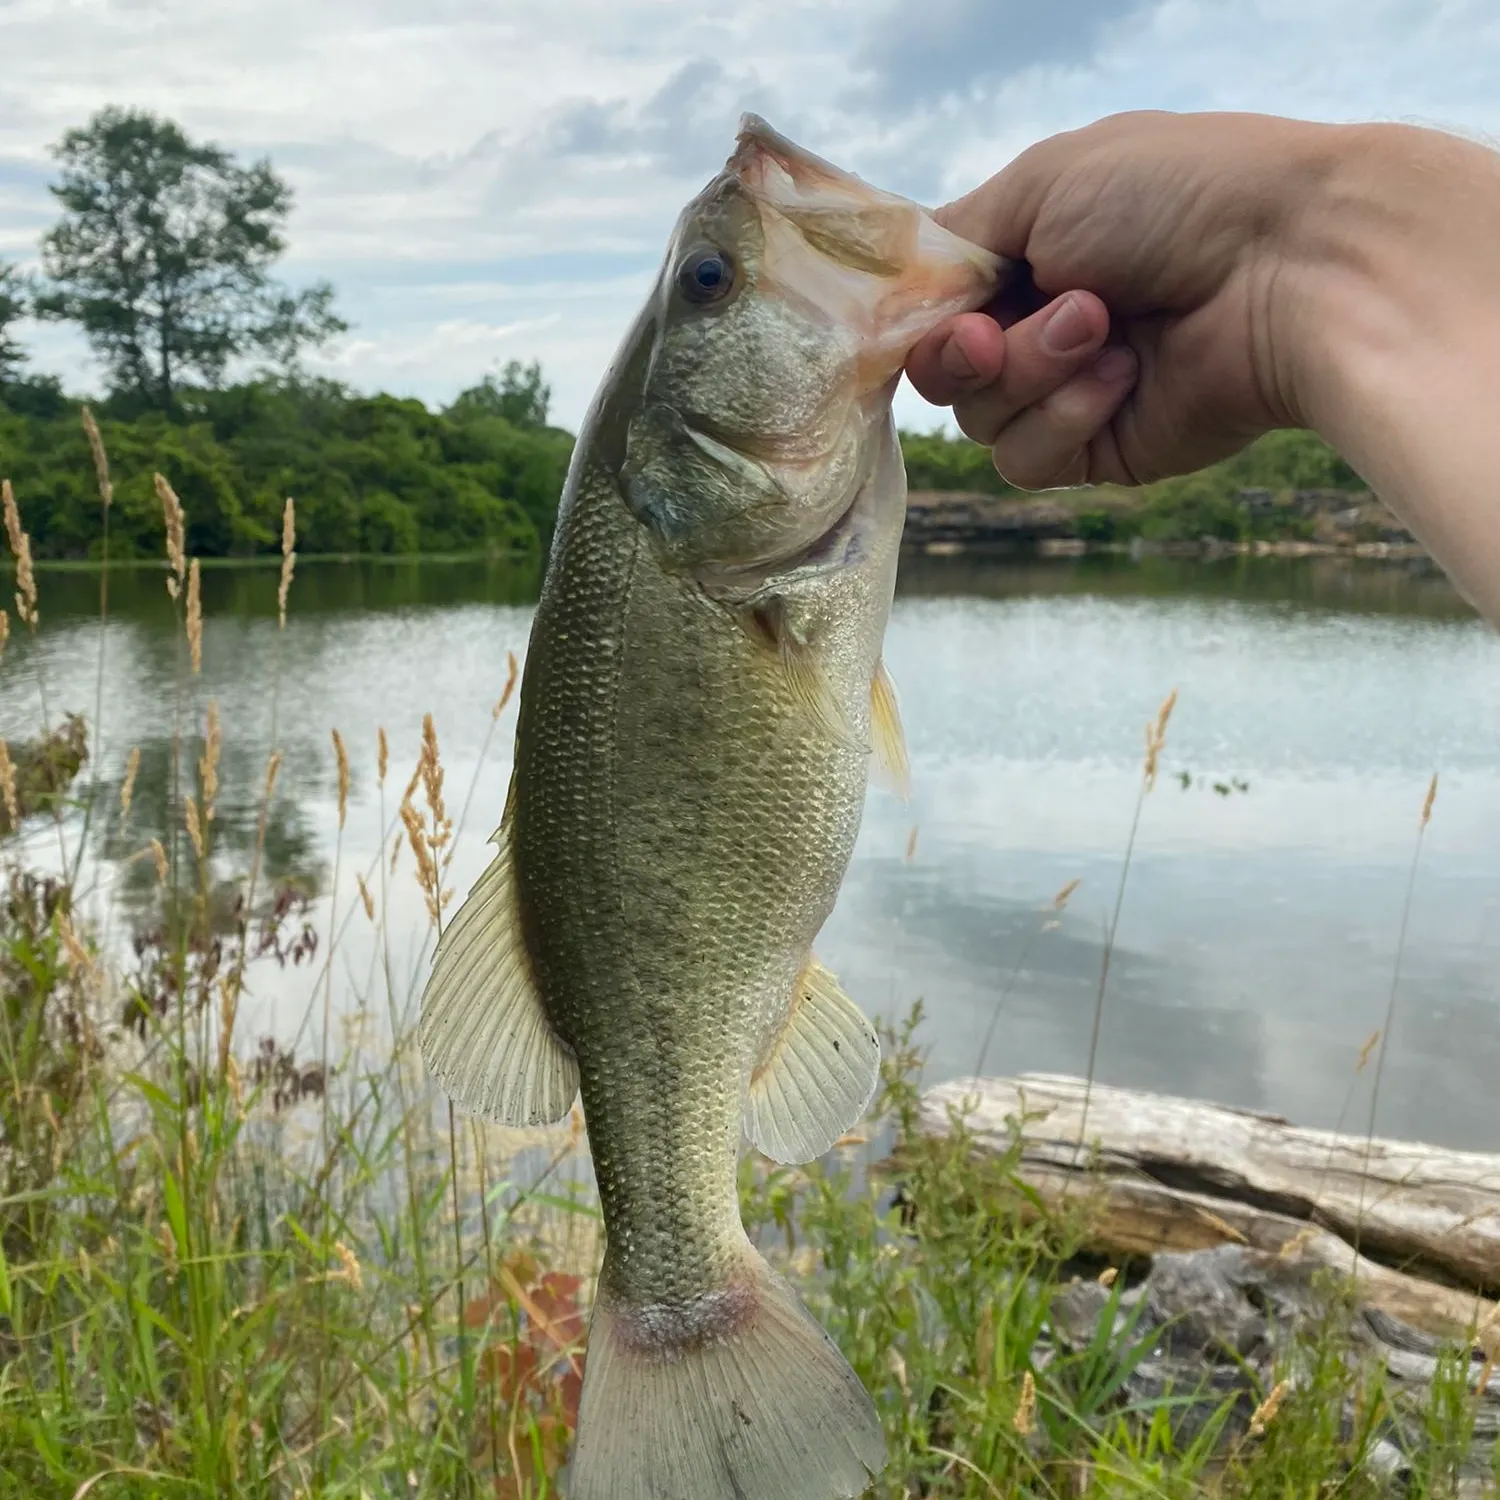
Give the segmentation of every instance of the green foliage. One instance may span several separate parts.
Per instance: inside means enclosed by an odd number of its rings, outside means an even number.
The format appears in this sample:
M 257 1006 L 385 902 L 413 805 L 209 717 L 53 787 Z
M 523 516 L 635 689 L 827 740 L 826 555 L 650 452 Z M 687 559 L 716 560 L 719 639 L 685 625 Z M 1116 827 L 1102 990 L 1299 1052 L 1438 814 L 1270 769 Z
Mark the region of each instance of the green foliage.
M 63 218 L 43 239 L 44 268 L 52 284 L 35 304 L 42 315 L 77 322 L 104 365 L 114 390 L 162 410 L 171 410 L 186 377 L 217 386 L 232 358 L 260 353 L 282 368 L 291 367 L 300 348 L 318 344 L 346 326 L 332 313 L 332 289 L 320 284 L 295 294 L 273 284 L 268 269 L 286 246 L 281 232 L 291 208 L 291 191 L 264 159 L 244 168 L 216 145 L 193 143 L 176 124 L 147 113 L 110 107 L 63 137 L 56 150 L 64 172 L 52 191 L 64 208 Z
M 1114 492 L 1106 505 L 1084 503 L 1076 514 L 1076 536 L 1093 543 L 1110 543 L 1138 536 L 1151 541 L 1198 541 L 1207 536 L 1230 542 L 1251 538 L 1303 537 L 1310 529 L 1304 518 L 1276 498 L 1301 489 L 1336 489 L 1362 491 L 1368 487 L 1352 468 L 1318 435 L 1302 430 L 1280 430 L 1265 435 L 1240 453 L 1206 469 L 1131 490 Z M 927 434 L 901 433 L 911 490 L 966 491 L 1002 496 L 1022 494 L 1004 482 L 994 470 L 989 451 L 977 443 L 938 430 Z M 1270 503 L 1247 504 L 1243 491 L 1270 491 Z
M 459 420 L 466 420 L 481 416 L 499 417 L 516 428 L 539 429 L 546 427 L 552 389 L 544 380 L 539 362 L 535 360 L 524 366 L 517 360 L 506 362 L 498 381 L 493 374 L 486 374 L 481 383 L 462 392 L 447 410 L 447 414 Z
M 899 436 L 911 490 L 968 491 L 993 494 L 1018 493 L 996 472 L 988 449 L 966 438 L 950 436 L 940 428 L 926 434 L 904 431 Z
M 26 314 L 27 307 L 20 275 L 16 267 L 0 262 L 0 388 L 17 379 L 25 359 L 24 352 L 9 330 L 13 324 Z
M 570 435 L 552 427 L 519 427 L 473 403 L 437 415 L 415 400 L 357 396 L 330 382 L 277 380 L 182 394 L 177 413 L 134 412 L 128 397 L 106 403 L 97 413 L 117 480 L 110 546 L 115 556 L 161 556 L 164 526 L 151 475 L 160 471 L 174 485 L 188 514 L 188 550 L 205 557 L 254 555 L 278 549 L 283 499 L 296 499 L 299 549 L 302 553 L 505 551 L 534 555 L 549 537 L 573 444 Z M 0 446 L 39 558 L 80 558 L 96 553 L 100 536 L 99 506 L 76 407 L 41 391 L 14 386 L 0 390 Z

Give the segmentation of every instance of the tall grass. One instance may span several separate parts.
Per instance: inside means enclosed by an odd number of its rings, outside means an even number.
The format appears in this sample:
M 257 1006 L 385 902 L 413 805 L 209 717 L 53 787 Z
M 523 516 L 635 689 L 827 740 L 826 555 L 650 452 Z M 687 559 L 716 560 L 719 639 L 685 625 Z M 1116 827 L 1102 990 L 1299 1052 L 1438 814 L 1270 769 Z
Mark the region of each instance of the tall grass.
M 165 579 L 180 612 L 169 837 L 143 840 L 134 857 L 156 872 L 160 918 L 123 956 L 84 915 L 78 860 L 46 875 L 27 854 L 27 818 L 53 817 L 59 838 L 91 816 L 127 830 L 138 754 L 131 757 L 117 815 L 100 803 L 99 757 L 80 793 L 80 755 L 38 785 L 13 773 L 37 748 L 5 752 L 0 781 L 8 810 L 0 880 L 0 1496 L 493 1497 L 540 1500 L 556 1495 L 578 1410 L 585 1322 L 602 1229 L 585 1170 L 580 1116 L 551 1131 L 504 1132 L 453 1118 L 423 1075 L 412 1042 L 418 975 L 396 973 L 387 918 L 401 881 L 417 880 L 435 934 L 453 897 L 446 876 L 474 787 L 453 827 L 433 720 L 404 793 L 390 799 L 387 737 L 372 746 L 383 843 L 368 869 L 348 871 L 338 850 L 326 931 L 310 928 L 305 901 L 265 883 L 263 850 L 282 763 L 273 708 L 270 756 L 256 774 L 258 838 L 226 908 L 213 867 L 224 734 L 215 705 L 197 703 L 202 621 L 176 494 L 159 480 L 171 550 Z M 916 1132 L 916 1021 L 890 1040 L 869 1136 L 848 1138 L 827 1160 L 793 1170 L 747 1156 L 740 1178 L 747 1226 L 802 1290 L 878 1399 L 893 1460 L 871 1493 L 881 1497 L 1292 1495 L 1379 1490 L 1364 1464 L 1375 1431 L 1344 1431 L 1330 1414 L 1366 1374 L 1336 1327 L 1288 1355 L 1291 1383 L 1227 1449 L 1232 1399 L 1190 1421 L 1186 1391 L 1143 1405 L 1127 1398 L 1129 1374 L 1153 1353 L 1113 1284 L 1095 1334 L 1075 1348 L 1055 1336 L 1056 1296 L 1080 1272 L 1086 1205 L 1048 1213 L 1007 1158 L 976 1158 L 960 1129 L 938 1142 Z M 292 1047 L 243 1032 L 244 995 L 274 996 L 284 965 L 323 964 Z M 350 1009 L 385 1018 L 383 1027 L 340 1026 L 332 991 L 340 941 L 351 920 L 375 926 L 372 964 Z M 1430 1416 L 1449 1456 L 1465 1447 L 1466 1394 Z M 294 511 L 287 503 L 279 613 L 293 605 Z M 329 744 L 343 823 L 353 752 L 336 732 Z M 1436 1462 L 1408 1493 L 1445 1495 L 1451 1467 Z M 503 719 L 517 678 L 513 659 L 491 725 Z M 29 567 L 22 619 L 38 606 Z M 896 1142 L 900 1177 L 876 1148 Z M 26 555 L 18 510 L 10 540 Z

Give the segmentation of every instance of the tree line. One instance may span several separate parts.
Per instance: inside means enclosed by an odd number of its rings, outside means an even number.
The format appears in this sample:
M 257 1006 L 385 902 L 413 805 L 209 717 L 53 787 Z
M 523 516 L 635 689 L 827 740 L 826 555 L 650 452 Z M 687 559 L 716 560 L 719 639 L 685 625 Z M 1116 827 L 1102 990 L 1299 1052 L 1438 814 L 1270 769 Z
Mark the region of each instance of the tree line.
M 83 333 L 103 372 L 107 395 L 95 408 L 118 477 L 111 540 L 113 554 L 159 555 L 163 526 L 150 475 L 167 474 L 185 503 L 198 556 L 237 556 L 277 549 L 282 499 L 295 495 L 303 554 L 503 550 L 538 554 L 548 543 L 574 438 L 549 422 L 550 392 L 538 363 L 511 362 L 435 412 L 418 400 L 364 394 L 307 374 L 300 358 L 346 328 L 326 281 L 294 290 L 273 279 L 292 205 L 291 191 L 266 159 L 243 165 L 219 146 L 192 141 L 177 124 L 145 112 L 108 108 L 56 144 L 58 221 L 42 238 L 39 275 L 0 263 L 0 468 L 16 485 L 39 558 L 88 557 L 101 546 L 100 516 L 77 405 L 56 378 L 31 371 L 14 330 L 23 317 L 71 322 Z M 1142 511 L 1156 535 L 1246 534 L 1242 488 L 1360 487 L 1359 478 L 1311 433 L 1275 433 L 1226 464 L 1142 492 Z M 937 432 L 901 434 L 912 488 L 1012 493 L 978 445 Z

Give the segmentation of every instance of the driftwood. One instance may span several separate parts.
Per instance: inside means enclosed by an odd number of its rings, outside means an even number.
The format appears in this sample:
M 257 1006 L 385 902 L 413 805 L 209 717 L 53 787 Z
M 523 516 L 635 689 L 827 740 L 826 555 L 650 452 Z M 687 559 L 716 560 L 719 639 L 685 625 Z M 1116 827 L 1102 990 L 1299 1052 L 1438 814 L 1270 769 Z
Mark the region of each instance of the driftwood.
M 923 1098 L 922 1127 L 941 1134 L 958 1118 L 980 1149 L 1007 1150 L 1021 1129 L 1019 1176 L 1050 1203 L 1089 1198 L 1090 1244 L 1109 1255 L 1126 1256 L 1202 1250 L 1229 1243 L 1277 1256 L 1279 1261 L 1351 1274 L 1363 1304 L 1412 1328 L 1447 1337 L 1477 1336 L 1490 1354 L 1500 1352 L 1500 1311 L 1489 1299 L 1500 1287 L 1500 1157 L 1303 1129 L 1275 1116 L 1098 1085 L 1086 1092 L 1083 1080 L 1049 1074 L 1006 1079 L 959 1080 L 932 1088 Z
M 1345 1293 L 1348 1362 L 1383 1367 L 1387 1404 L 1362 1463 L 1400 1489 L 1418 1464 L 1444 1463 L 1455 1497 L 1494 1495 L 1494 1459 L 1500 1428 L 1500 1309 L 1483 1294 L 1500 1289 L 1500 1157 L 1300 1129 L 1275 1116 L 1098 1085 L 1050 1074 L 963 1080 L 934 1087 L 922 1097 L 921 1128 L 935 1135 L 961 1128 L 976 1149 L 1019 1153 L 1016 1174 L 1050 1207 L 1078 1207 L 1089 1249 L 1125 1262 L 1128 1289 L 1109 1291 L 1110 1278 L 1079 1278 L 1054 1297 L 1050 1334 L 1053 1347 L 1084 1348 L 1112 1309 L 1117 1329 L 1151 1352 L 1130 1369 L 1124 1394 L 1146 1408 L 1170 1394 L 1191 1426 L 1233 1403 L 1220 1445 L 1252 1440 L 1256 1404 L 1279 1377 L 1295 1388 L 1307 1372 L 1297 1364 L 1295 1339 L 1329 1316 L 1335 1292 Z M 1445 1356 L 1449 1377 L 1468 1386 L 1473 1438 L 1461 1460 L 1433 1455 L 1430 1419 L 1435 1379 Z M 1347 1433 L 1362 1420 L 1351 1395 L 1341 1416 Z

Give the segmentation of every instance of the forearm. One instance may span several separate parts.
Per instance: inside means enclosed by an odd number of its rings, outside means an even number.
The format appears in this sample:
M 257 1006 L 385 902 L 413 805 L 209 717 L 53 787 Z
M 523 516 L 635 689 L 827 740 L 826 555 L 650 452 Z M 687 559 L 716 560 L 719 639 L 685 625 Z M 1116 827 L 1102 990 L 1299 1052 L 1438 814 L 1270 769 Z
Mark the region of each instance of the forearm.
M 1283 314 L 1287 345 L 1294 350 L 1290 380 L 1298 417 L 1337 447 L 1491 621 L 1500 625 L 1500 153 L 1434 132 L 1381 126 L 1347 128 L 1333 134 L 1339 161 L 1303 222 L 1303 267 L 1289 275 Z

